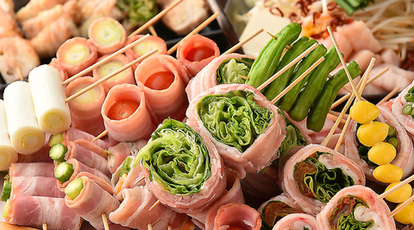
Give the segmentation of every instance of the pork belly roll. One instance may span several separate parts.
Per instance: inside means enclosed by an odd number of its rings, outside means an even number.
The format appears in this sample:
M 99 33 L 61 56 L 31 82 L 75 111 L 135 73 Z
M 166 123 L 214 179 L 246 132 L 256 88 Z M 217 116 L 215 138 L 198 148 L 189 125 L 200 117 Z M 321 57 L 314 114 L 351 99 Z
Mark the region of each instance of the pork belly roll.
M 396 147 L 397 155 L 391 163 L 399 167 L 404 171 L 403 176 L 404 178 L 412 174 L 414 167 L 414 159 L 413 144 L 411 139 L 407 133 L 405 128 L 401 125 L 393 114 L 387 107 L 379 105 L 378 106 L 380 113 L 377 119 L 379 122 L 383 122 L 387 124 L 396 131 L 393 135 L 390 131 L 385 141 L 392 143 L 395 138 L 399 146 Z M 368 160 L 368 152 L 370 148 L 362 145 L 357 139 L 356 133 L 359 126 L 356 121 L 351 121 L 345 137 L 345 156 L 354 161 L 361 166 L 364 171 L 365 175 L 368 180 L 378 182 L 373 176 L 373 172 L 377 165 Z
M 67 190 L 65 190 L 66 195 L 65 202 L 68 207 L 90 223 L 95 229 L 100 230 L 104 230 L 104 223 L 102 219 L 102 214 L 105 214 L 107 216 L 113 211 L 117 209 L 120 205 L 119 201 L 101 187 L 91 179 L 86 176 L 81 176 L 83 177 L 78 178 L 82 186 L 81 191 L 75 196 L 68 195 L 71 193 Z M 114 223 L 108 220 L 108 227 L 112 230 L 124 230 L 131 229 Z
M 104 55 L 113 53 L 120 49 L 125 45 L 127 37 L 126 32 L 124 28 L 118 21 L 111 17 L 102 17 L 95 20 L 89 27 L 88 31 L 88 35 L 89 39 L 96 48 L 100 55 Z
M 187 97 L 185 92 L 185 88 L 189 78 L 185 68 L 174 58 L 168 55 L 155 55 L 144 60 L 137 68 L 135 72 L 135 78 L 137 83 L 143 90 L 147 101 L 156 117 L 156 123 L 158 124 L 168 117 L 178 120 L 183 120 L 185 116 L 185 110 L 187 109 L 188 105 Z
M 394 219 L 389 217 L 390 213 L 390 209 L 383 199 L 377 199 L 378 195 L 371 189 L 367 187 L 359 185 L 355 185 L 343 189 L 336 194 L 321 211 L 316 217 L 321 229 L 331 230 L 336 229 L 350 229 L 353 227 L 358 227 L 356 229 L 383 229 L 392 230 L 396 229 L 395 223 Z
M 177 49 L 177 59 L 186 67 L 189 72 L 190 76 L 193 77 L 202 69 L 216 57 L 220 56 L 220 52 L 219 48 L 216 43 L 212 40 L 208 38 L 198 34 L 193 35 L 188 37 L 183 40 L 179 45 Z
M 67 130 L 61 134 L 63 136 L 58 138 L 62 140 L 63 141 L 74 141 L 79 139 L 83 139 L 89 141 L 91 141 L 95 139 L 95 136 L 92 135 L 86 132 L 75 128 L 69 127 L 68 130 Z M 110 146 L 110 144 L 100 139 L 97 140 L 93 143 L 104 149 L 108 149 Z
M 127 142 L 121 142 L 116 145 L 108 148 L 109 149 L 105 152 L 108 154 L 108 168 L 111 173 L 111 174 L 115 173 L 118 167 L 123 164 L 124 160 L 129 156 L 131 156 L 131 144 Z
M 189 214 L 201 211 L 217 200 L 223 192 L 226 186 L 226 176 L 223 164 L 220 156 L 212 143 L 205 135 L 196 133 L 192 128 L 181 122 L 171 119 L 166 119 L 154 132 L 150 140 L 139 152 L 134 161 L 134 167 L 141 165 L 145 177 L 145 181 L 149 188 L 160 201 L 162 203 L 169 206 L 175 211 Z
M 155 54 L 167 54 L 167 47 L 166 43 L 162 38 L 155 36 L 150 35 L 150 36 L 132 48 L 125 51 L 125 54 L 130 62 L 136 59 L 154 49 L 158 49 L 158 52 Z M 135 35 L 129 38 L 128 39 L 126 45 L 128 45 L 145 36 L 146 35 Z M 135 71 L 136 67 L 140 64 L 137 64 L 133 66 L 133 70 Z
M 56 56 L 58 60 L 63 66 L 67 72 L 69 77 L 70 77 L 90 66 L 95 63 L 98 58 L 98 54 L 96 49 L 90 41 L 85 38 L 79 37 L 75 37 L 68 40 L 61 45 L 57 51 Z
M 402 91 L 400 93 L 394 100 L 392 104 L 392 112 L 395 116 L 402 126 L 404 126 L 407 132 L 412 136 L 414 135 L 414 119 L 412 115 L 410 114 L 412 110 L 413 104 L 414 100 L 412 99 L 414 94 L 414 81 L 409 85 Z M 404 113 L 404 112 L 404 107 L 406 111 L 406 113 Z
M 142 171 L 141 166 L 134 167 L 133 162 L 135 158 L 134 156 L 128 156 L 118 168 L 112 176 L 111 181 L 113 188 L 113 194 L 118 200 L 122 201 L 123 197 L 122 196 L 122 192 L 124 189 L 133 188 L 137 186 L 144 186 L 145 184 L 144 175 Z
M 247 205 L 243 204 L 234 203 L 230 203 L 220 207 L 214 221 L 214 230 L 233 228 L 237 229 L 237 227 L 241 229 L 252 230 L 260 230 L 262 222 L 259 214 L 256 210 Z
M 122 190 L 123 201 L 117 209 L 109 214 L 109 218 L 112 222 L 136 229 L 147 229 L 149 224 L 151 224 L 153 230 L 164 230 L 170 227 L 175 230 L 194 229 L 194 226 L 187 215 L 175 212 L 168 207 L 162 204 L 157 205 L 153 208 L 151 208 L 158 200 L 146 186 L 140 186 L 129 189 Z
M 60 198 L 62 198 L 66 195 L 61 191 L 59 190 L 54 177 L 37 177 L 31 176 L 29 177 L 13 177 L 9 180 L 12 184 L 12 191 L 11 195 L 15 194 L 19 195 L 32 196 L 42 196 Z
M 284 119 L 279 113 L 279 109 L 269 101 L 255 88 L 249 85 L 241 84 L 225 84 L 216 86 L 200 94 L 190 102 L 189 108 L 187 110 L 188 123 L 193 129 L 202 134 L 207 136 L 213 143 L 224 160 L 225 165 L 236 170 L 240 175 L 241 179 L 245 177 L 246 173 L 255 173 L 270 165 L 273 161 L 279 157 L 278 149 L 286 136 L 286 125 Z
M 42 225 L 46 223 L 48 229 L 65 229 L 76 230 L 80 229 L 81 223 L 81 219 L 79 215 L 65 205 L 65 200 L 62 198 L 57 198 L 38 196 L 29 196 L 13 195 L 6 205 L 3 215 L 7 215 L 5 218 L 6 222 L 10 224 L 28 226 L 33 227 L 38 229 L 42 229 Z
M 141 139 L 145 139 L 149 138 L 151 133 L 155 130 L 156 126 L 152 121 L 152 116 L 150 110 L 147 105 L 146 97 L 142 88 L 135 85 L 127 84 L 122 84 L 111 88 L 103 104 L 101 111 L 104 121 L 105 127 L 108 132 L 108 136 L 112 139 L 120 142 L 123 141 L 135 141 Z
M 282 192 L 282 194 L 274 197 L 263 203 L 258 209 L 262 222 L 263 229 L 272 229 L 277 222 L 282 218 L 288 215 L 295 213 L 303 213 L 302 209 L 295 202 L 288 194 Z
M 52 163 L 36 162 L 38 163 L 12 163 L 9 169 L 9 172 L 10 178 L 17 177 L 53 177 L 54 179 L 54 164 Z
M 282 178 L 283 178 L 283 188 L 285 192 L 289 194 L 306 213 L 316 216 L 326 204 L 337 192 L 345 187 L 356 185 L 365 185 L 365 175 L 361 167 L 338 152 L 323 146 L 311 144 L 304 147 L 291 157 L 284 166 Z
M 284 217 L 279 221 L 275 225 L 272 230 L 287 230 L 285 229 L 294 230 L 305 230 L 303 229 L 311 230 L 315 230 L 322 229 L 318 227 L 318 223 L 315 217 L 311 215 L 302 213 L 296 213 L 294 214 L 290 214 Z
M 187 94 L 189 102 L 193 99 L 199 94 L 219 84 L 225 84 L 236 83 L 243 84 L 246 80 L 239 76 L 247 76 L 254 61 L 254 59 L 246 55 L 234 53 L 229 54 L 224 54 L 217 57 L 212 60 L 202 70 L 197 73 L 197 75 L 190 80 L 185 90 Z

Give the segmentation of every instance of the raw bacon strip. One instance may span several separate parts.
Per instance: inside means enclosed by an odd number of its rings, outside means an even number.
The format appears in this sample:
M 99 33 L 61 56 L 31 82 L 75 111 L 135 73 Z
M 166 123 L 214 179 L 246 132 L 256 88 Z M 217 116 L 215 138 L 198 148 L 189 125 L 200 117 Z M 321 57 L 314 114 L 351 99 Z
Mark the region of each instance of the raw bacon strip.
M 414 135 L 414 118 L 410 115 L 405 115 L 402 111 L 405 106 L 409 104 L 408 103 L 404 96 L 405 96 L 412 87 L 414 87 L 414 81 L 412 81 L 410 85 L 409 85 L 402 91 L 399 94 L 394 100 L 392 104 L 392 112 L 395 116 L 399 122 L 406 130 L 411 136 Z
M 95 229 L 100 230 L 104 230 L 104 224 L 101 216 L 103 213 L 107 216 L 113 211 L 118 208 L 120 204 L 118 200 L 117 200 L 91 179 L 86 176 L 82 176 L 81 178 L 83 182 L 83 188 L 79 195 L 73 200 L 66 196 L 65 198 L 65 202 L 68 207 L 90 223 Z M 117 230 L 130 229 L 108 221 L 109 227 L 112 230 Z
M 68 75 L 66 71 L 59 61 L 58 62 L 57 58 L 52 58 L 51 63 L 50 61 L 49 65 L 55 67 L 59 72 L 61 76 L 62 82 L 66 80 L 67 80 L 68 76 Z
M 131 189 L 126 189 L 122 191 L 123 200 L 120 206 L 114 211 L 109 214 L 109 218 L 112 222 L 120 224 L 124 226 L 139 229 L 147 229 L 149 223 L 151 224 L 153 230 L 164 230 L 171 226 L 171 228 L 177 230 L 182 229 L 183 226 L 191 224 L 190 219 L 187 215 L 174 212 L 173 210 L 162 204 L 157 205 L 149 211 L 149 209 L 157 202 L 157 198 L 150 192 L 146 186 L 139 186 Z
M 83 139 L 89 141 L 93 141 L 91 140 L 95 139 L 95 136 L 81 130 L 75 128 L 69 127 L 63 134 L 63 140 L 66 141 L 74 141 L 78 139 Z M 93 143 L 100 147 L 104 149 L 108 149 L 110 147 L 109 143 L 106 142 L 100 139 L 98 139 Z
M 338 219 L 340 214 L 345 215 L 349 215 L 350 211 L 353 212 L 354 220 L 364 223 L 366 223 L 373 220 L 373 224 L 370 229 L 383 229 L 392 230 L 396 229 L 395 223 L 394 219 L 389 217 L 390 211 L 388 206 L 383 199 L 377 199 L 378 195 L 371 189 L 367 187 L 359 185 L 349 187 L 345 188 L 338 192 L 326 205 L 316 217 L 321 229 L 331 230 L 335 229 L 336 225 L 332 225 L 333 220 L 339 222 Z M 353 201 L 355 197 L 364 203 L 358 202 L 359 205 L 353 202 L 345 203 L 348 198 L 352 198 L 347 201 Z M 342 223 L 345 229 L 350 225 L 346 223 Z M 350 208 L 352 203 L 354 203 L 354 209 L 350 209 Z M 342 206 L 345 210 L 338 209 L 336 208 Z M 336 210 L 339 213 L 334 214 Z
M 134 167 L 138 167 L 142 166 L 142 170 L 145 176 L 145 181 L 149 188 L 160 201 L 162 203 L 169 206 L 175 211 L 189 214 L 199 212 L 215 202 L 221 195 L 225 189 L 226 185 L 226 176 L 222 160 L 214 146 L 208 138 L 203 134 L 200 135 L 187 125 L 181 122 L 171 119 L 166 119 L 152 135 L 151 140 L 140 151 L 134 161 Z
M 168 55 L 155 55 L 144 60 L 137 68 L 135 72 L 135 78 L 137 83 L 143 90 L 146 97 L 147 101 L 156 117 L 156 124 L 161 123 L 165 118 L 169 117 L 178 120 L 183 120 L 185 116 L 185 111 L 188 106 L 187 97 L 185 93 L 185 88 L 189 78 L 185 68 L 174 58 Z
M 69 142 L 63 142 L 63 146 L 64 144 L 68 149 L 67 154 L 66 152 L 65 158 L 66 160 L 74 158 L 91 168 L 97 169 L 110 178 L 111 174 L 107 166 L 108 164 L 106 159 L 99 154 L 91 150 L 90 148 L 84 147 L 84 145 L 94 145 L 94 144 L 86 141 L 82 141 L 85 142 L 81 144 L 68 141 Z
M 254 209 L 244 204 L 232 203 L 220 207 L 216 216 L 214 220 L 214 230 L 225 229 L 231 227 L 239 227 L 243 229 L 250 230 L 260 230 L 262 223 L 260 218 L 260 214 Z
M 123 164 L 129 163 L 126 160 L 122 165 L 118 167 L 115 173 L 112 175 L 111 182 L 114 188 L 113 191 L 114 195 L 118 200 L 122 201 L 123 197 L 122 196 L 122 191 L 129 188 L 133 188 L 137 186 L 144 186 L 145 184 L 145 180 L 141 180 L 145 177 L 140 166 L 134 167 L 133 164 L 135 156 L 131 156 L 125 159 L 131 158 L 130 159 L 130 171 L 125 174 L 124 173 L 121 177 L 121 169 L 123 166 Z
M 19 163 L 23 163 L 42 162 L 53 163 L 53 161 L 50 157 L 49 155 L 50 147 L 48 144 L 49 143 L 45 143 L 41 149 L 34 153 L 30 154 L 18 154 L 18 158 L 17 162 Z
M 338 152 L 323 146 L 311 144 L 302 148 L 287 161 L 283 169 L 283 190 L 288 193 L 305 212 L 312 215 L 317 215 L 322 209 L 333 195 L 345 186 L 358 185 L 365 185 L 365 175 L 361 167 Z M 316 159 L 319 163 L 312 161 L 308 161 L 311 158 Z M 308 176 L 318 176 L 316 180 Z M 313 184 L 312 188 L 308 188 L 308 184 Z M 305 178 L 308 183 L 305 183 Z
M 115 71 L 128 64 L 129 62 L 127 58 L 123 53 L 114 57 L 110 60 L 101 65 L 93 70 L 93 77 L 98 80 L 103 78 Z M 102 83 L 106 92 L 108 92 L 113 86 L 125 83 L 130 84 L 135 84 L 134 74 L 131 66 L 122 72 L 107 80 Z M 102 56 L 97 60 L 100 61 L 108 56 Z
M 9 174 L 11 179 L 14 177 L 53 177 L 54 179 L 54 165 L 55 164 L 51 163 L 37 162 L 39 163 L 12 163 L 9 169 Z
M 90 66 L 95 63 L 98 58 L 98 54 L 96 49 L 90 41 L 85 38 L 79 37 L 74 38 L 70 39 L 65 42 L 61 45 L 57 51 L 56 56 L 58 60 L 63 66 L 67 72 L 70 77 Z
M 197 73 L 212 61 L 216 57 L 220 56 L 220 51 L 216 43 L 212 40 L 199 34 L 195 34 L 184 39 L 179 45 L 177 49 L 177 58 L 187 69 L 190 75 L 190 78 L 194 77 Z
M 116 20 L 110 17 L 101 17 L 92 22 L 92 23 L 89 27 L 88 31 L 88 35 L 89 39 L 92 43 L 97 49 L 97 50 L 100 55 L 104 55 L 113 53 L 120 49 L 125 45 L 127 37 L 126 32 L 123 26 Z
M 80 216 L 66 206 L 64 198 L 57 198 L 38 196 L 27 196 L 13 195 L 9 201 L 8 217 L 5 217 L 6 222 L 11 224 L 28 226 L 41 229 L 44 222 L 47 224 L 48 229 L 73 229 L 75 230 L 80 229 L 81 221 Z
M 155 125 L 151 119 L 150 109 L 148 108 L 144 92 L 141 87 L 129 84 L 122 84 L 111 88 L 103 104 L 101 112 L 104 120 L 105 127 L 108 132 L 109 137 L 114 140 L 121 142 L 122 141 L 135 141 L 141 139 L 147 139 L 155 129 Z M 123 103 L 135 105 L 137 104 L 137 108 L 135 110 L 127 111 L 122 108 Z M 111 117 L 110 111 L 112 110 L 115 117 Z
M 50 177 L 32 177 L 34 176 L 26 177 L 15 177 L 17 176 L 11 178 L 12 187 L 12 191 L 11 196 L 14 194 L 18 195 L 33 196 L 44 196 L 49 197 L 62 198 L 65 196 L 64 192 L 59 190 L 56 184 L 56 178 Z
M 377 119 L 379 122 L 383 122 L 395 128 L 396 132 L 396 137 L 398 141 L 397 155 L 391 163 L 399 167 L 403 170 L 403 178 L 411 175 L 414 169 L 414 153 L 412 141 L 406 131 L 405 127 L 402 126 L 392 112 L 385 106 L 380 105 L 376 107 L 379 107 L 380 113 Z M 360 157 L 356 137 L 357 122 L 351 121 L 345 137 L 345 156 L 349 158 L 361 166 L 364 171 L 365 175 L 368 180 L 378 182 L 373 176 L 373 172 L 375 167 L 368 164 L 365 160 Z
M 318 227 L 318 223 L 315 217 L 308 214 L 300 213 L 296 213 L 294 214 L 290 214 L 284 217 L 276 223 L 272 230 L 283 230 L 287 229 L 292 230 L 301 230 L 306 229 L 311 230 L 315 230 L 322 229 Z
M 126 50 L 125 54 L 129 61 L 132 61 L 136 59 L 154 49 L 158 49 L 158 52 L 155 54 L 167 54 L 167 47 L 166 43 L 162 38 L 154 36 L 149 36 L 143 41 L 133 47 L 133 48 Z M 127 40 L 127 44 L 125 45 L 128 45 L 145 36 L 146 35 L 135 35 L 133 36 Z M 135 71 L 135 70 L 139 64 L 137 64 L 133 66 L 133 70 Z
M 251 86 L 243 84 L 222 84 L 214 87 L 200 94 L 190 102 L 189 108 L 187 109 L 188 125 L 203 135 L 206 135 L 213 143 L 224 160 L 225 165 L 236 170 L 240 175 L 241 179 L 245 177 L 246 173 L 255 173 L 271 164 L 273 160 L 277 159 L 279 155 L 277 151 L 286 136 L 286 125 L 284 119 L 279 113 L 279 109 L 269 101 L 255 88 Z M 240 90 L 246 92 L 246 98 L 249 93 L 253 94 L 252 99 L 259 108 L 268 110 L 269 122 L 267 126 L 260 135 L 253 139 L 253 143 L 242 152 L 238 148 L 226 144 L 217 140 L 206 128 L 198 113 L 198 105 L 205 96 L 224 95 L 230 92 L 235 92 Z M 249 116 L 248 120 L 253 124 L 254 123 Z M 223 121 L 213 121 L 219 123 L 226 123 Z M 223 136 L 231 134 L 222 133 Z M 241 133 L 239 139 L 243 138 Z M 246 132 L 246 136 L 250 134 Z M 257 153 L 261 153 L 259 156 Z M 207 115 L 205 115 L 207 120 Z M 227 128 L 231 129 L 232 127 Z
M 245 58 L 252 59 L 252 58 L 246 55 L 239 54 L 235 53 L 228 54 L 224 54 L 217 57 L 210 61 L 202 70 L 198 72 L 196 76 L 191 79 L 187 86 L 185 90 L 187 94 L 189 102 L 193 99 L 199 94 L 217 85 L 218 85 L 217 80 L 217 72 L 219 68 L 223 63 L 232 59 L 241 59 Z

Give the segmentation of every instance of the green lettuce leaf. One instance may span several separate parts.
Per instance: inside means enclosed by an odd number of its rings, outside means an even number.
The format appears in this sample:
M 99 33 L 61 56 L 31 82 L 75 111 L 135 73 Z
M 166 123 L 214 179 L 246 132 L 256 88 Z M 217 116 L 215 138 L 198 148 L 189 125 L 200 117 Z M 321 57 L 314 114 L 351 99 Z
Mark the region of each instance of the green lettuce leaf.
M 247 76 L 254 61 L 254 59 L 246 58 L 238 59 L 234 59 L 234 58 L 226 61 L 221 64 L 217 70 L 217 84 L 233 84 L 231 83 L 243 84 L 247 81 L 238 75 L 247 77 Z
M 197 112 L 204 125 L 216 140 L 228 145 L 236 148 L 241 152 L 243 152 L 252 145 L 256 138 L 266 130 L 274 114 L 267 108 L 263 108 L 254 101 L 254 93 L 246 91 L 239 90 L 237 91 L 231 91 L 224 95 L 210 95 L 206 96 L 199 101 L 197 105 Z
M 283 110 L 279 109 L 279 114 L 284 118 L 286 125 L 286 129 L 287 131 L 286 136 L 278 150 L 281 155 L 287 152 L 292 148 L 298 146 L 304 146 L 306 145 L 306 141 L 299 129 L 288 119 L 284 116 Z
M 354 212 L 357 207 L 362 206 L 368 207 L 363 201 L 357 198 L 356 199 L 357 203 L 354 207 L 351 213 L 347 215 L 343 214 L 341 214 L 336 227 L 337 230 L 365 230 L 370 228 L 374 225 L 374 221 L 362 222 L 358 220 L 355 219 Z
M 202 137 L 186 124 L 172 119 L 166 119 L 162 124 L 152 135 L 151 139 L 139 152 L 134 162 L 134 168 L 142 161 L 143 166 L 149 170 L 149 180 L 155 180 L 160 187 L 173 194 L 187 195 L 194 194 L 199 192 L 204 182 L 210 177 L 211 173 L 210 157 L 206 146 Z

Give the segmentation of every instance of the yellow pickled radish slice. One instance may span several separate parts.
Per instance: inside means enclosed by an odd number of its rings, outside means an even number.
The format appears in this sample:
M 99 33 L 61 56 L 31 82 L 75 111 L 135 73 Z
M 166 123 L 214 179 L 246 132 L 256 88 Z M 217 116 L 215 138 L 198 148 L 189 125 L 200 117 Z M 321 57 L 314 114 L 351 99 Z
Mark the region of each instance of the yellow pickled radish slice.
M 380 165 L 389 164 L 394 159 L 396 155 L 396 151 L 395 147 L 391 144 L 386 142 L 379 142 L 381 143 L 374 144 L 370 150 L 368 152 L 368 159 L 374 163 Z
M 403 224 L 413 224 L 414 222 L 414 203 L 412 202 L 409 204 L 394 215 L 394 219 L 399 222 Z
M 99 45 L 104 46 L 108 46 L 114 43 L 116 43 L 122 40 L 122 30 L 117 24 L 112 21 L 100 21 L 97 26 L 97 28 L 93 31 L 97 33 L 93 35 L 89 35 L 94 37 L 94 39 Z
M 374 169 L 373 174 L 374 178 L 381 182 L 386 183 L 390 183 L 401 180 L 401 179 L 403 175 L 403 170 L 397 166 L 389 164 L 385 164 L 387 165 L 381 165 Z
M 122 63 L 115 60 L 116 61 L 110 61 L 98 67 L 98 74 L 103 78 L 108 75 L 123 67 L 124 66 Z M 124 77 L 126 73 L 126 71 L 124 71 L 120 73 L 111 78 L 112 79 L 118 79 Z
M 149 41 L 144 41 L 136 45 L 133 49 L 135 53 L 141 56 L 149 52 L 154 49 L 159 49 L 158 45 L 156 43 Z
M 367 101 L 359 101 L 353 105 L 350 110 L 350 115 L 352 119 L 359 123 L 364 124 L 370 122 L 374 120 L 378 117 L 379 113 L 379 110 L 377 106 Z
M 410 184 L 406 184 L 394 192 L 384 198 L 387 200 L 394 203 L 401 203 L 407 200 L 412 194 L 412 188 Z M 402 182 L 400 181 L 394 181 L 396 182 L 392 182 L 390 185 L 389 184 L 385 190 L 386 191 L 396 186 Z
M 85 45 L 81 44 L 74 44 L 70 49 L 69 48 L 65 54 L 65 61 L 69 64 L 75 65 L 76 64 L 81 62 L 87 58 L 89 56 L 90 52 L 88 48 Z
M 386 123 L 378 122 L 375 121 L 370 123 L 364 124 L 359 127 L 357 131 L 357 136 L 359 140 L 363 145 L 368 146 L 372 146 L 377 143 L 384 141 L 388 134 L 389 127 Z

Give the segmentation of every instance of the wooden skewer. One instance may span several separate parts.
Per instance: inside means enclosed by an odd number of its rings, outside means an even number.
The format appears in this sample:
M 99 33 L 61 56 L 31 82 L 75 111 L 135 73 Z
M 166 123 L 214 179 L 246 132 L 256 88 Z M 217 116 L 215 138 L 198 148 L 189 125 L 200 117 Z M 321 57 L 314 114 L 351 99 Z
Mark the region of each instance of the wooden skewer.
M 339 116 L 340 112 L 335 111 L 331 110 L 330 109 L 329 114 L 331 114 L 335 116 Z M 343 115 L 344 118 L 348 118 L 349 116 L 349 114 L 345 113 Z
M 15 70 L 20 80 L 23 81 L 24 78 L 23 77 L 21 70 L 19 66 L 17 66 Z
M 314 69 L 323 61 L 326 59 L 323 57 L 322 56 L 319 60 L 312 65 L 303 73 L 294 81 L 270 102 L 273 104 L 274 104 L 281 98 L 290 90 L 305 77 Z
M 238 75 L 239 77 L 244 79 L 246 80 L 250 79 L 247 77 L 242 75 Z
M 153 230 L 152 224 L 150 222 L 148 225 L 148 230 Z
M 233 53 L 234 52 L 238 49 L 243 45 L 262 32 L 263 32 L 263 28 L 259 30 L 258 31 L 247 38 L 245 40 L 241 41 L 225 52 L 223 54 Z
M 172 227 L 170 226 L 168 226 L 167 230 L 172 230 Z
M 107 218 L 105 213 L 103 213 L 102 216 L 103 221 L 104 225 L 104 229 L 106 230 L 110 230 L 109 227 Z
M 353 80 L 350 74 L 348 69 L 346 68 L 346 64 L 344 59 L 339 49 L 339 47 L 332 31 L 330 26 L 328 26 L 327 29 L 329 33 L 335 47 L 337 53 L 340 59 L 341 63 L 344 68 L 350 84 L 354 93 L 355 93 L 357 100 L 360 101 L 361 99 L 362 98 L 358 95 L 357 90 L 354 85 Z
M 143 176 L 139 178 L 134 184 L 136 185 L 141 182 L 141 181 L 145 179 L 145 177 Z
M 158 200 L 147 210 L 150 211 L 159 204 L 160 204 L 160 201 Z
M 219 13 L 217 12 L 211 16 L 197 27 L 182 39 L 166 52 L 170 55 L 175 52 L 181 42 L 188 37 L 193 35 L 199 32 L 203 29 L 209 24 L 216 19 L 219 15 Z
M 305 56 L 318 46 L 318 44 L 316 43 L 309 48 L 293 60 L 287 65 L 285 66 L 279 71 L 271 77 L 268 79 L 261 85 L 257 88 L 260 92 L 263 89 L 278 77 L 298 62 Z
M 397 87 L 395 88 L 389 93 L 380 101 L 376 104 L 379 105 L 387 101 L 392 98 L 395 94 L 399 92 L 400 88 L 401 87 Z
M 333 122 L 337 121 L 338 117 L 338 116 L 331 114 L 328 113 L 327 116 L 327 118 L 333 121 Z M 343 124 L 347 121 L 345 119 L 341 119 L 340 122 L 340 123 L 344 123 Z
M 391 218 L 405 207 L 409 204 L 414 201 L 414 195 L 413 195 L 405 201 L 399 205 L 392 211 L 388 217 Z
M 150 27 L 149 25 L 149 30 L 152 35 L 156 37 L 158 36 L 157 33 L 152 25 Z
M 135 35 L 139 34 L 149 27 L 151 25 L 152 25 L 160 19 L 169 11 L 177 5 L 183 1 L 184 0 L 177 0 L 171 4 L 152 18 L 139 28 L 128 36 L 128 38 L 129 38 Z
M 101 65 L 105 63 L 114 57 L 122 53 L 138 44 L 148 37 L 149 37 L 149 34 L 146 35 L 130 44 L 120 49 L 114 53 L 99 61 L 87 68 L 68 79 L 63 82 L 63 85 L 66 85 L 80 77 L 91 71 Z
M 409 183 L 414 180 L 414 174 L 412 175 L 401 182 L 397 185 L 393 187 L 381 194 L 377 196 L 378 199 L 382 199 L 391 194 L 403 186 Z
M 93 88 L 105 81 L 109 79 L 123 71 L 128 68 L 141 61 L 153 54 L 157 52 L 157 49 L 154 49 L 149 52 L 143 55 L 131 62 L 121 68 L 102 78 L 94 83 L 72 95 L 65 100 L 65 102 L 68 102 L 79 96 Z
M 109 131 L 105 130 L 103 132 L 94 138 L 91 142 L 92 143 L 98 140 L 99 139 L 100 139 L 108 134 L 108 132 Z
M 44 229 L 42 230 L 47 230 L 47 223 L 43 223 L 42 228 Z

